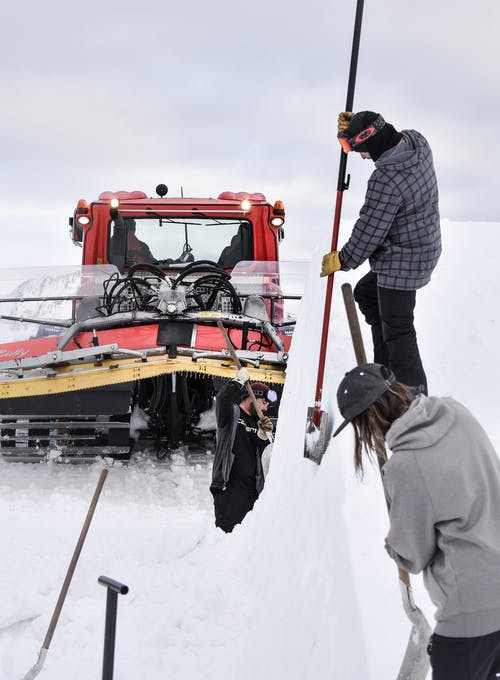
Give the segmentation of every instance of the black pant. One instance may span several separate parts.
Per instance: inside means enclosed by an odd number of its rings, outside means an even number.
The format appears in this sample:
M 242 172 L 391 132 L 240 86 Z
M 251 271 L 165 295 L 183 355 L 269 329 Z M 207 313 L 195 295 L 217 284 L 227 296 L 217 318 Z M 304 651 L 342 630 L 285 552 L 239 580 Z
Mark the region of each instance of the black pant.
M 420 357 L 414 325 L 414 312 L 416 297 L 416 291 L 397 290 L 379 287 L 377 283 L 377 274 L 370 272 L 357 283 L 354 292 L 354 296 L 359 305 L 360 309 L 371 328 L 374 350 L 374 362 L 379 363 L 391 368 L 399 381 L 410 386 L 419 387 L 420 391 L 427 393 L 427 381 Z
M 430 657 L 432 669 L 432 680 L 495 680 L 500 672 L 500 630 L 488 635 L 470 638 L 452 638 L 433 634 L 429 646 Z
M 254 491 L 231 485 L 226 487 L 224 491 L 214 493 L 215 525 L 227 533 L 231 532 L 236 524 L 240 524 L 248 512 L 252 510 L 258 495 L 256 490 Z

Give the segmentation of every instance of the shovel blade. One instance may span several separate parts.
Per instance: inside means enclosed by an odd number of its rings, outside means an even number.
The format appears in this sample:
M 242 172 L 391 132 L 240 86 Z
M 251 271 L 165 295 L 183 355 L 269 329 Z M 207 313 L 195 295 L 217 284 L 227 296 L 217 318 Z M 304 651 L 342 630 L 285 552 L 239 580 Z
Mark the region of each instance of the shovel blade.
M 309 459 L 319 465 L 325 452 L 330 433 L 332 428 L 329 423 L 328 413 L 324 411 L 318 411 L 313 407 L 309 407 L 307 413 L 304 452 L 304 457 Z
M 430 659 L 427 650 L 428 644 L 432 631 L 430 626 L 421 610 L 414 603 L 411 588 L 400 581 L 401 592 L 405 611 L 412 624 L 408 643 L 398 676 L 396 680 L 425 680 L 429 671 L 430 663 Z
M 23 680 L 33 680 L 41 671 L 44 664 L 48 649 L 43 647 L 42 647 L 39 653 L 37 661 L 31 669 L 27 672 L 23 678 Z

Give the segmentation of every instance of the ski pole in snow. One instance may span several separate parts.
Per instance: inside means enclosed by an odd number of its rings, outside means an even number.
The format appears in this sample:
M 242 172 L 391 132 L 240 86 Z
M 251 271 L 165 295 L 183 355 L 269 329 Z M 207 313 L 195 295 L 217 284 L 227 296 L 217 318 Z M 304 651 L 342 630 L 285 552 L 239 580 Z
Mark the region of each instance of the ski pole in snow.
M 425 680 L 428 672 L 430 663 L 427 651 L 427 645 L 432 631 L 423 613 L 414 602 L 409 573 L 398 566 L 399 581 L 402 599 L 403 607 L 412 625 L 408 642 L 397 680 Z M 341 287 L 356 360 L 358 364 L 367 362 L 352 289 L 350 283 L 345 283 Z M 381 471 L 384 463 L 377 457 Z
M 100 576 L 97 582 L 107 588 L 107 597 L 105 621 L 105 629 L 102 680 L 112 680 L 114 671 L 114 659 L 116 630 L 117 602 L 118 594 L 126 595 L 130 589 L 127 586 L 106 576 Z
M 304 452 L 304 456 L 319 464 L 326 448 L 326 441 L 332 428 L 329 423 L 328 414 L 321 409 L 322 394 L 326 355 L 334 275 L 332 274 L 327 277 L 327 286 L 324 309 L 314 406 L 308 408 Z M 345 111 L 352 112 L 362 20 L 364 0 L 357 0 L 348 84 Z M 347 154 L 341 149 L 340 158 L 331 248 L 331 252 L 337 250 L 343 192 L 348 189 L 349 180 L 346 176 Z
M 220 320 L 218 320 L 217 324 L 222 334 L 231 357 L 239 371 L 242 367 L 241 363 L 236 353 L 233 345 L 228 335 L 224 326 Z M 245 383 L 245 385 L 247 392 L 251 399 L 259 420 L 263 420 L 264 416 L 258 404 L 250 382 Z M 273 443 L 273 436 L 271 432 L 267 432 L 268 442 Z
M 31 680 L 39 674 L 44 664 L 47 653 L 70 585 L 76 566 L 79 557 L 101 492 L 108 473 L 108 469 L 103 469 L 100 474 L 95 491 L 88 510 L 80 535 L 69 566 L 57 601 L 54 610 L 46 635 L 39 653 L 38 659 L 34 666 L 24 676 L 23 680 Z

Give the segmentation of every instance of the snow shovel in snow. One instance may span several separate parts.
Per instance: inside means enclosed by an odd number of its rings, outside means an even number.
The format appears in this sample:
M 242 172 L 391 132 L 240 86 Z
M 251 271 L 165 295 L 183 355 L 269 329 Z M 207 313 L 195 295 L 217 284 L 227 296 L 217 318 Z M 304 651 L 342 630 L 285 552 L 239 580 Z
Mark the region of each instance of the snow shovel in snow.
M 108 469 L 103 469 L 100 474 L 96 488 L 92 499 L 76 546 L 61 589 L 46 635 L 39 653 L 38 659 L 34 666 L 25 674 L 23 680 L 31 680 L 37 676 L 41 671 L 64 603 L 76 566 L 81 551 L 101 492 L 108 473 Z
M 232 359 L 239 371 L 242 367 L 241 363 L 236 353 L 233 345 L 222 322 L 218 319 L 217 324 L 220 330 Z M 245 387 L 252 401 L 256 413 L 259 420 L 263 420 L 264 416 L 258 404 L 253 390 L 251 384 L 247 380 Z M 268 442 L 273 443 L 273 436 L 271 432 L 267 432 Z
M 409 573 L 398 566 L 399 581 L 403 606 L 412 626 L 406 650 L 397 680 L 425 680 L 429 669 L 430 662 L 427 650 L 428 642 L 432 632 L 430 626 L 422 612 L 414 602 Z M 342 286 L 342 292 L 357 364 L 366 363 L 366 355 L 351 285 L 345 282 Z M 381 471 L 385 461 L 381 461 L 377 456 L 378 463 Z
M 328 414 L 321 409 L 321 405 L 330 315 L 334 277 L 332 273 L 327 279 L 327 286 L 324 309 L 314 406 L 308 407 L 306 423 L 306 430 L 304 450 L 304 456 L 320 465 L 331 432 L 333 423 L 329 422 Z M 345 111 L 351 112 L 353 108 L 354 93 L 362 19 L 364 0 L 357 0 L 347 94 Z M 346 177 L 347 154 L 341 149 L 331 247 L 331 251 L 337 250 L 343 192 L 348 189 L 349 177 Z

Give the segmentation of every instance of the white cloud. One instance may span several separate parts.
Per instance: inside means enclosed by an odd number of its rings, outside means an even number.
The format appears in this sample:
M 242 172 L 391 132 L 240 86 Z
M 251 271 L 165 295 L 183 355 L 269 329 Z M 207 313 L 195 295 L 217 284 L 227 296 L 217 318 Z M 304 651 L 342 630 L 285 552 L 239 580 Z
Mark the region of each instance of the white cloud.
M 316 206 L 330 203 L 336 184 L 339 151 L 335 137 L 336 118 L 345 101 L 355 4 L 332 5 L 320 0 L 305 3 L 256 0 L 248 7 L 222 0 L 213 3 L 147 0 L 139 6 L 129 0 L 119 3 L 90 1 L 84 7 L 59 0 L 43 5 L 31 0 L 8 5 L 5 38 L 0 45 L 0 56 L 10 69 L 3 74 L 0 138 L 4 161 L 0 177 L 0 234 L 9 228 L 5 205 L 16 205 L 35 213 L 41 202 L 51 206 L 54 215 L 65 215 L 58 232 L 63 233 L 76 200 L 83 194 L 90 198 L 111 187 L 140 188 L 150 192 L 160 180 L 172 186 L 196 186 L 198 194 L 214 194 L 230 186 L 271 194 L 281 185 L 290 196 L 288 218 L 303 225 L 325 219 Z M 383 0 L 365 5 L 354 109 L 380 110 L 398 128 L 413 127 L 425 133 L 433 148 L 440 187 L 442 216 L 456 219 L 498 220 L 497 159 L 500 146 L 495 130 L 500 95 L 497 83 L 499 4 L 491 0 L 482 0 L 466 5 L 449 2 Z M 369 166 L 353 160 L 349 162 L 352 189 L 344 205 L 347 216 L 354 218 L 362 202 Z M 40 257 L 36 244 L 26 257 Z M 309 186 L 306 192 L 286 188 Z

